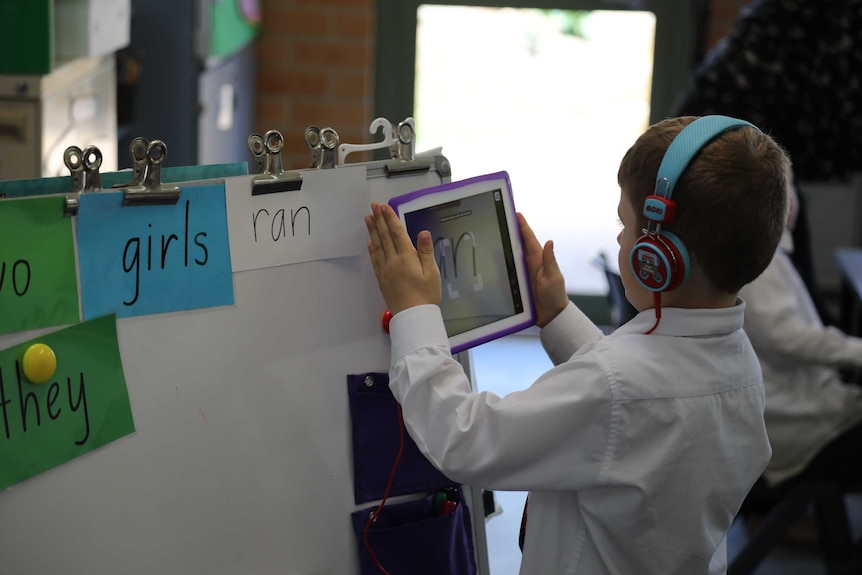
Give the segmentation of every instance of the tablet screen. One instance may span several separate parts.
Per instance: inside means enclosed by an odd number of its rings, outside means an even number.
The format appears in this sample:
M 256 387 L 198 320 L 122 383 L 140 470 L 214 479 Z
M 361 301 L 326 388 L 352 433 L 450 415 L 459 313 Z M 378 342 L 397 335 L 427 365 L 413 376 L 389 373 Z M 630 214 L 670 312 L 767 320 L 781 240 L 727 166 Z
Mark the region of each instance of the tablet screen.
M 505 171 L 425 189 L 392 199 L 389 203 L 396 209 L 414 244 L 420 231 L 427 230 L 432 234 L 435 258 L 441 275 L 442 291 L 441 311 L 453 353 L 525 328 L 533 324 L 534 320 L 523 252 L 508 176 Z

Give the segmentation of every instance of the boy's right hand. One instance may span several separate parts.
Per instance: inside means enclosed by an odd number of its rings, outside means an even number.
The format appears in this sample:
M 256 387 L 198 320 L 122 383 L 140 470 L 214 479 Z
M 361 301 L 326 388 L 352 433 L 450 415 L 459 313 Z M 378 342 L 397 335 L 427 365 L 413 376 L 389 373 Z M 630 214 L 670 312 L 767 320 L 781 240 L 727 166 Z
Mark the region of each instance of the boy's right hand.
M 394 315 L 407 308 L 424 304 L 441 304 L 441 279 L 434 255 L 432 239 L 428 230 L 419 233 L 415 247 L 398 217 L 388 204 L 371 203 L 372 213 L 365 216 L 365 223 L 369 234 L 368 251 L 381 293 L 390 312 Z
M 518 212 L 518 217 L 522 239 L 524 244 L 527 269 L 533 294 L 533 300 L 536 313 L 536 325 L 541 328 L 545 326 L 568 306 L 569 299 L 565 289 L 565 283 L 564 278 L 559 268 L 553 250 L 553 242 L 549 241 L 542 247 L 523 215 Z

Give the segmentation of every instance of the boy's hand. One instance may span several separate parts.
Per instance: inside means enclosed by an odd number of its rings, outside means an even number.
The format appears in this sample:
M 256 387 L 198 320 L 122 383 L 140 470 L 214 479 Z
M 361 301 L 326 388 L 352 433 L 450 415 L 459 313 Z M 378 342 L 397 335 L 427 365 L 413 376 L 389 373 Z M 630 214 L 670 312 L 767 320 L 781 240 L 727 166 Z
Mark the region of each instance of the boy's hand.
M 442 296 L 440 274 L 434 257 L 432 239 L 428 231 L 420 231 L 415 249 L 404 227 L 390 205 L 371 203 L 372 214 L 365 215 L 365 223 L 369 234 L 368 251 L 381 293 L 390 312 L 394 315 L 410 307 L 425 304 L 439 304 Z
M 533 295 L 533 299 L 536 312 L 536 326 L 544 327 L 568 306 L 569 299 L 565 289 L 564 279 L 559 269 L 553 250 L 553 242 L 549 241 L 542 247 L 523 215 L 518 213 L 521 235 L 524 243 L 526 264 Z

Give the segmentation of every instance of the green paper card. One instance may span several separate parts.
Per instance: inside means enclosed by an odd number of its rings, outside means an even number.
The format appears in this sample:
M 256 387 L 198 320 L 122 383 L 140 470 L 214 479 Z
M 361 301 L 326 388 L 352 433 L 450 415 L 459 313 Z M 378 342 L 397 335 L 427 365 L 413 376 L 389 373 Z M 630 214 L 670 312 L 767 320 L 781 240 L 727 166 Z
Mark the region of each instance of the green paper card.
M 118 345 L 115 315 L 108 315 L 51 333 L 0 352 L 0 472 L 0 490 L 134 432 L 134 424 Z M 47 382 L 39 384 L 31 383 L 26 377 L 23 362 L 24 354 L 33 343 L 43 343 L 53 350 L 56 358 L 56 372 Z
M 79 322 L 78 293 L 71 218 L 64 216 L 64 196 L 0 201 L 0 333 L 6 333 Z

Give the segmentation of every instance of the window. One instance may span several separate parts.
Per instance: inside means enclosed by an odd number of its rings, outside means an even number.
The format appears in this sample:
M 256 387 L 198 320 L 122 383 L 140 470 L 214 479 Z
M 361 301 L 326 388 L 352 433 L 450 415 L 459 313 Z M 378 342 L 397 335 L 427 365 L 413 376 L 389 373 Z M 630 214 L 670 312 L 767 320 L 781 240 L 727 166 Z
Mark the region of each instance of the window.
M 452 165 L 454 180 L 505 169 L 511 175 L 517 208 L 525 214 L 541 240 L 553 239 L 570 294 L 606 293 L 604 275 L 589 263 L 602 250 L 615 262 L 618 194 L 615 171 L 624 152 L 650 123 L 667 115 L 678 92 L 684 85 L 690 61 L 693 9 L 664 2 L 523 2 L 516 6 L 467 6 L 449 2 L 422 4 L 408 0 L 379 0 L 376 114 L 396 122 L 411 115 L 416 119 L 418 152 L 440 146 Z

